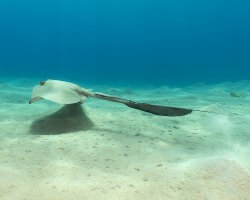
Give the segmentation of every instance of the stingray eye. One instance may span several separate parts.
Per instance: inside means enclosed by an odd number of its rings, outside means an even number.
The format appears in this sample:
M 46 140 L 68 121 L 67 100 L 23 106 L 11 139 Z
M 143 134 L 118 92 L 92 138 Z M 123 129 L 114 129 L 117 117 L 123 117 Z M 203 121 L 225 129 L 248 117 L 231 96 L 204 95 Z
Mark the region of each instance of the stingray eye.
M 45 83 L 45 81 L 41 81 L 40 84 L 40 86 L 43 86 Z

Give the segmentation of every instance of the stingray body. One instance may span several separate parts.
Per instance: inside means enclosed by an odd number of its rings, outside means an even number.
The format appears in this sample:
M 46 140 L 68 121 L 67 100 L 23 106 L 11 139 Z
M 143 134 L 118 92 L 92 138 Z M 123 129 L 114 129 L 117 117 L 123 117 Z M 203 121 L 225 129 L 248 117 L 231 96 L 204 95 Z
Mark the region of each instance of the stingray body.
M 150 104 L 146 103 L 134 102 L 134 101 L 121 98 L 101 93 L 94 92 L 90 90 L 85 89 L 75 84 L 68 82 L 56 80 L 48 80 L 46 81 L 41 81 L 40 84 L 34 87 L 31 100 L 29 102 L 30 104 L 43 99 L 49 100 L 56 103 L 65 105 L 67 104 L 84 103 L 89 97 L 96 98 L 109 101 L 123 104 L 131 108 L 158 115 L 165 116 L 182 116 L 190 114 L 194 110 L 188 109 L 178 108 L 165 106 L 155 105 Z
M 49 100 L 59 104 L 66 104 L 83 103 L 86 101 L 89 96 L 94 96 L 94 94 L 89 90 L 87 90 L 75 84 L 69 82 L 54 80 L 49 80 L 47 81 L 42 81 L 39 83 L 41 84 L 34 87 L 32 95 L 32 99 L 30 100 L 30 104 L 36 101 L 43 99 Z

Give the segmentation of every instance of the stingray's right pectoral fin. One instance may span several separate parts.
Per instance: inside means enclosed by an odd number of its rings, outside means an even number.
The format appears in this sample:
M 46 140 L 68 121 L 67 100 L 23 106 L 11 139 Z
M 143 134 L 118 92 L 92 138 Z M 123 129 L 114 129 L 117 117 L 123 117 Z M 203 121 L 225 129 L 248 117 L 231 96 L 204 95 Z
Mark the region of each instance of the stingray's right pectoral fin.
M 35 97 L 29 100 L 29 104 L 31 104 L 35 102 L 43 99 L 44 98 L 42 98 L 38 96 L 39 97 Z

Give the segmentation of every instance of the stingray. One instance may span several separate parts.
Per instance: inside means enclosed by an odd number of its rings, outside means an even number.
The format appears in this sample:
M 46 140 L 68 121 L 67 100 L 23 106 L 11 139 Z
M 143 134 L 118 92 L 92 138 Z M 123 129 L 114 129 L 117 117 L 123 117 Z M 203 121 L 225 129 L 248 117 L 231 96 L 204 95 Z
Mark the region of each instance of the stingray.
M 173 107 L 158 105 L 154 105 L 146 103 L 137 102 L 130 100 L 117 97 L 102 93 L 92 91 L 81 87 L 75 84 L 68 82 L 56 80 L 48 80 L 46 81 L 40 81 L 40 85 L 36 85 L 33 90 L 32 97 L 29 102 L 29 105 L 37 101 L 44 99 L 60 104 L 65 104 L 63 105 L 79 103 L 82 104 L 90 97 L 99 99 L 123 104 L 131 108 L 139 110 L 157 115 L 174 117 L 177 116 L 184 116 L 192 113 L 195 110 L 182 108 Z

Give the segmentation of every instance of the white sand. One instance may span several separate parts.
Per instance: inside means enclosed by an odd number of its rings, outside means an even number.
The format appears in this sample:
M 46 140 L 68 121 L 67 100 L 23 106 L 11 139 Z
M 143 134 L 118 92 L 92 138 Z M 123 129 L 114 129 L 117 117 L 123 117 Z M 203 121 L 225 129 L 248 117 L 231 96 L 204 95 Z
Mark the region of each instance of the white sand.
M 221 199 L 244 200 L 250 199 L 250 82 L 226 83 L 211 86 L 200 84 L 184 88 L 169 88 L 165 86 L 160 88 L 128 89 L 117 89 L 105 87 L 96 87 L 100 91 L 127 98 L 166 105 L 199 109 L 216 112 L 221 114 L 212 114 L 196 112 L 190 115 L 183 117 L 172 118 L 156 116 L 131 109 L 121 105 L 103 101 L 90 99 L 83 105 L 84 111 L 79 106 L 67 107 L 59 111 L 61 106 L 45 101 L 38 102 L 31 105 L 27 103 L 30 96 L 32 87 L 38 80 L 20 80 L 11 81 L 5 80 L 0 82 L 0 200 L 43 200 L 112 199 L 160 200 L 164 199 L 211 200 Z M 230 91 L 243 92 L 243 96 L 239 98 L 230 97 Z

